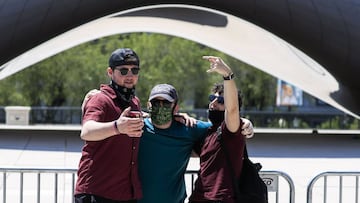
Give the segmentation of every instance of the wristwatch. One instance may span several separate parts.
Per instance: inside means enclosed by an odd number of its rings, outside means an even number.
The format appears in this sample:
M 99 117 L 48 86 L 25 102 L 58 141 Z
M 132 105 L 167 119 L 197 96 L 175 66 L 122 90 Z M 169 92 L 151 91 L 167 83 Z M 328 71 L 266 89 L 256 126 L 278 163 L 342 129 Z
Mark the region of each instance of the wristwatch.
M 235 73 L 230 73 L 229 75 L 225 77 L 224 75 L 223 79 L 226 80 L 231 80 L 235 77 L 234 74 Z

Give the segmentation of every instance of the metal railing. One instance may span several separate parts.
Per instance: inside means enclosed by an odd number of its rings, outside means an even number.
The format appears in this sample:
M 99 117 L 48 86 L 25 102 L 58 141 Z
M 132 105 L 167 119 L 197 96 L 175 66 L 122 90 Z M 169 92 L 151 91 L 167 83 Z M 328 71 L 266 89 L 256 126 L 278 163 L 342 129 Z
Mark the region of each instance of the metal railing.
M 289 203 L 294 203 L 295 201 L 295 187 L 293 182 L 291 178 L 286 173 L 278 171 L 260 171 L 259 173 L 265 184 L 267 185 L 269 197 L 269 203 L 273 203 L 286 202 L 286 198 L 288 198 Z M 187 175 L 188 176 L 187 183 L 188 189 L 187 191 L 189 195 L 194 188 L 194 184 L 197 176 L 197 170 L 188 170 L 187 172 L 186 170 L 185 179 Z
M 329 201 L 333 202 L 346 203 L 352 202 L 359 203 L 359 183 L 360 171 L 358 172 L 324 172 L 314 177 L 311 181 L 307 188 L 307 203 L 312 203 L 314 202 L 319 203 L 321 202 L 326 203 Z M 318 181 L 322 179 L 322 182 Z M 353 164 L 358 164 L 357 162 Z M 328 197 L 331 196 L 331 198 Z
M 8 168 L 0 168 L 1 181 L 0 190 L 1 192 L 0 197 L 3 203 L 12 202 L 27 203 L 34 202 L 38 203 L 43 202 L 52 202 L 56 203 L 61 202 L 74 202 L 74 190 L 77 169 L 30 169 Z M 295 190 L 293 182 L 287 174 L 277 171 L 260 171 L 260 175 L 268 187 L 269 195 L 269 203 L 274 202 L 278 203 L 280 194 L 282 197 L 287 196 L 289 197 L 289 203 L 294 203 L 295 194 Z M 188 194 L 190 194 L 193 189 L 197 174 L 197 170 L 187 170 L 184 178 L 187 180 Z M 288 184 L 288 189 L 286 189 L 282 186 Z
M 0 191 L 2 190 L 1 194 L 2 203 L 13 203 L 17 202 L 22 203 L 39 202 L 74 202 L 73 196 L 77 169 L 30 169 L 8 168 L 0 168 L 1 179 Z

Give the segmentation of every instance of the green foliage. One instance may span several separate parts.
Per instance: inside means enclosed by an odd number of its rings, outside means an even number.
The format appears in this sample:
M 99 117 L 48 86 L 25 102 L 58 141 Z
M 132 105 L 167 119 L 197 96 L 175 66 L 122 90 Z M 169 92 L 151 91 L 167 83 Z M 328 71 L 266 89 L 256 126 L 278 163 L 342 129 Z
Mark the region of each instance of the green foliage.
M 0 106 L 15 105 L 38 106 L 80 106 L 84 96 L 89 90 L 98 88 L 101 83 L 108 83 L 109 79 L 106 73 L 106 69 L 108 65 L 108 59 L 111 52 L 120 47 L 129 47 L 135 50 L 139 56 L 141 69 L 138 84 L 136 88 L 136 93 L 142 102 L 142 106 L 145 107 L 149 92 L 154 85 L 161 83 L 169 83 L 177 88 L 183 110 L 189 110 L 195 108 L 207 108 L 208 101 L 207 97 L 213 84 L 223 80 L 219 75 L 205 72 L 209 67 L 209 63 L 202 59 L 203 55 L 221 56 L 227 64 L 231 66 L 236 75 L 236 81 L 244 97 L 244 107 L 252 107 L 260 110 L 275 103 L 276 82 L 274 78 L 254 68 L 218 51 L 185 39 L 154 33 L 131 33 L 106 37 L 82 44 L 38 63 L 20 72 L 0 81 L 0 91 L 2 95 L 0 99 Z
M 225 55 L 222 56 L 225 61 L 233 70 L 236 76 L 236 82 L 239 89 L 242 93 L 243 101 L 243 107 L 248 110 L 249 109 L 263 110 L 267 107 L 275 106 L 276 95 L 276 91 L 277 79 L 272 76 L 265 73 L 249 65 L 229 56 Z
M 355 119 L 351 117 L 345 115 L 341 117 L 340 116 L 336 116 L 331 119 L 329 119 L 319 125 L 319 128 L 326 129 L 335 129 L 333 128 L 340 129 L 359 129 L 360 125 L 358 124 L 360 124 L 359 120 Z
M 139 82 L 136 87 L 136 93 L 142 102 L 141 106 L 145 109 L 148 96 L 151 89 L 154 85 L 161 83 L 169 83 L 177 88 L 180 99 L 180 105 L 183 112 L 201 109 L 207 109 L 208 101 L 208 95 L 214 83 L 223 81 L 222 77 L 215 73 L 205 73 L 209 66 L 209 62 L 201 58 L 205 55 L 220 56 L 231 67 L 235 74 L 235 81 L 243 96 L 243 107 L 245 111 L 281 113 L 285 110 L 275 106 L 277 79 L 251 66 L 223 53 L 200 44 L 184 39 L 161 34 L 149 33 L 129 33 L 102 38 L 77 46 L 31 66 L 11 76 L 0 81 L 0 106 L 20 105 L 25 106 L 46 106 L 50 107 L 67 106 L 80 107 L 86 93 L 92 89 L 98 89 L 100 84 L 108 84 L 109 80 L 106 70 L 111 52 L 120 47 L 129 47 L 136 51 L 140 58 L 140 69 Z M 290 128 L 309 128 L 311 123 L 305 119 L 300 118 L 296 121 L 292 118 L 277 116 L 268 117 L 254 114 L 250 117 L 244 114 L 253 122 L 254 126 L 263 126 L 279 128 L 283 127 Z M 353 118 L 335 117 L 320 123 L 316 123 L 316 127 L 324 128 L 359 129 L 359 121 Z M 315 100 L 304 94 L 304 99 L 315 104 Z M 206 120 L 205 116 L 201 113 L 200 120 Z M 295 113 L 298 109 L 294 107 L 290 110 Z

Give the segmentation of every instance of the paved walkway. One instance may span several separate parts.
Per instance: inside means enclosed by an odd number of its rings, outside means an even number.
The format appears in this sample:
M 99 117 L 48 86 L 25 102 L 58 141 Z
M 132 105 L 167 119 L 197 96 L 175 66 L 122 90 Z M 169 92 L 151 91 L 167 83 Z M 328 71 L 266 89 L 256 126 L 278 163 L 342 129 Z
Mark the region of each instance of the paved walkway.
M 309 183 L 314 177 L 320 173 L 327 171 L 360 171 L 360 134 L 355 135 L 349 134 L 319 134 L 301 133 L 297 134 L 281 133 L 274 135 L 270 133 L 260 133 L 261 129 L 255 129 L 256 134 L 254 138 L 248 140 L 248 149 L 251 159 L 256 162 L 261 162 L 264 171 L 280 171 L 289 175 L 295 183 L 295 203 L 306 203 L 306 190 Z M 83 142 L 79 137 L 79 126 L 37 126 L 35 131 L 32 127 L 12 127 L 0 125 L 0 168 L 57 168 L 76 169 L 80 157 L 80 153 Z M 192 158 L 187 169 L 198 169 L 198 159 Z M 330 202 L 339 202 L 335 193 Z M 280 202 L 288 202 L 289 199 L 280 197 Z M 354 200 L 344 199 L 343 203 L 354 202 Z M 16 128 L 21 129 L 15 131 Z

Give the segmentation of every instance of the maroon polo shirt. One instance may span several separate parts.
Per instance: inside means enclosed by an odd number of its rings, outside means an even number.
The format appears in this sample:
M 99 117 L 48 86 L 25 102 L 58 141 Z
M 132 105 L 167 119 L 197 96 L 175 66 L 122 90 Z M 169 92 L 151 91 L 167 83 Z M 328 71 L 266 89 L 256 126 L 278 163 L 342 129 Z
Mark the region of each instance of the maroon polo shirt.
M 77 184 L 76 185 L 75 194 L 92 194 L 113 200 L 122 201 L 136 199 L 140 199 L 142 196 L 141 186 L 138 174 L 138 154 L 139 138 L 132 138 L 124 134 L 119 134 L 100 141 L 86 141 L 82 149 L 82 155 L 79 163 Z M 120 108 L 115 91 L 108 85 L 100 85 L 101 92 L 93 96 L 87 103 L 84 109 L 83 124 L 87 121 L 92 120 L 99 122 L 109 122 L 118 119 L 123 109 Z M 140 110 L 140 100 L 136 97 L 132 99 L 131 104 L 133 110 Z
M 209 130 L 209 134 L 205 139 L 201 149 L 200 158 L 200 165 L 199 176 L 195 183 L 195 188 L 189 199 L 192 201 L 219 200 L 225 203 L 234 203 L 234 194 L 232 182 L 232 175 L 223 150 L 217 136 L 216 130 L 218 126 L 214 126 Z M 222 132 L 221 138 L 226 146 L 235 173 L 238 179 L 241 172 L 243 160 L 243 154 L 245 142 L 245 138 L 241 133 L 241 126 L 237 132 L 232 133 L 228 130 L 223 122 L 221 126 Z

